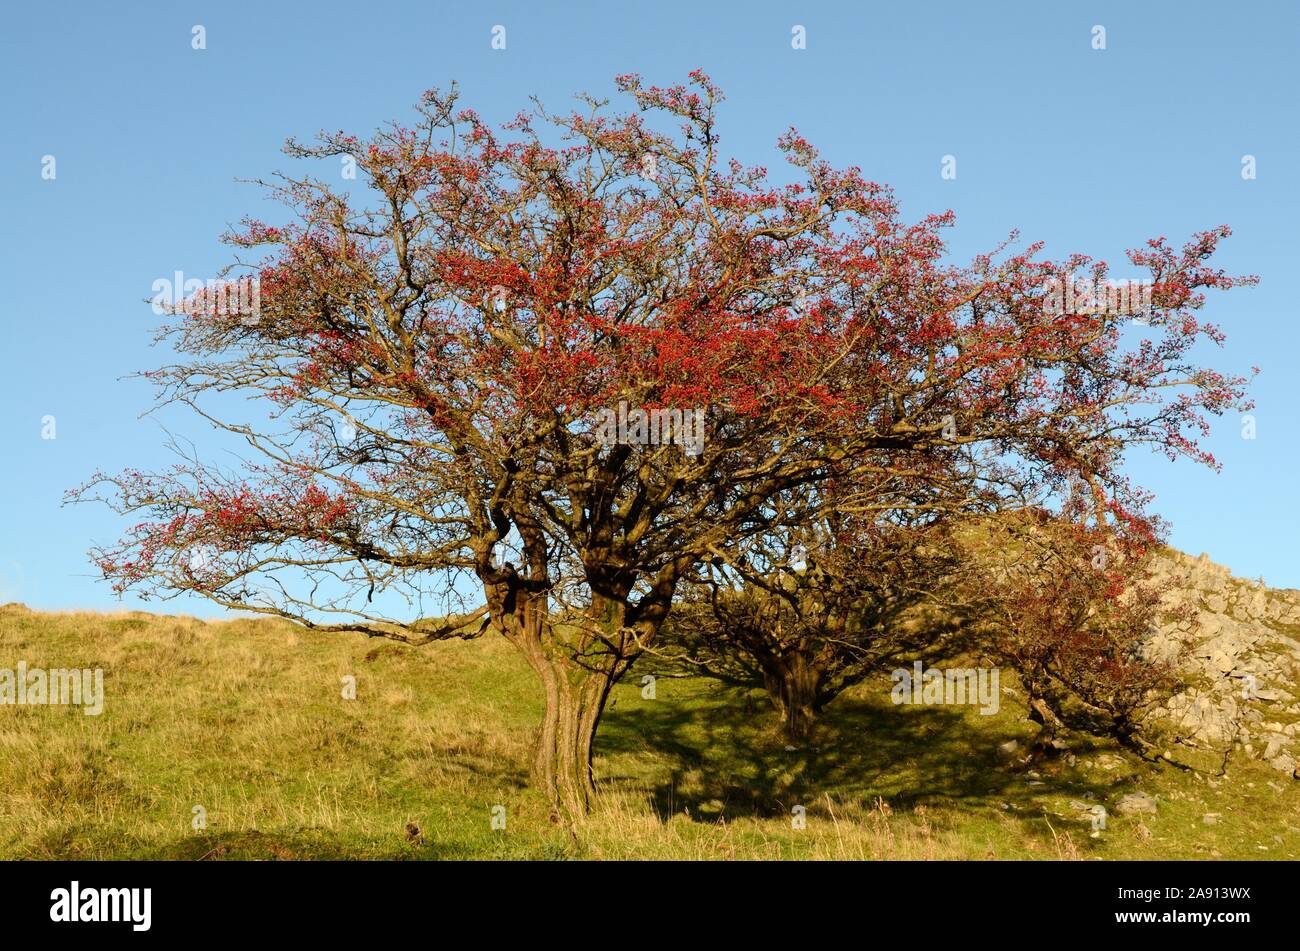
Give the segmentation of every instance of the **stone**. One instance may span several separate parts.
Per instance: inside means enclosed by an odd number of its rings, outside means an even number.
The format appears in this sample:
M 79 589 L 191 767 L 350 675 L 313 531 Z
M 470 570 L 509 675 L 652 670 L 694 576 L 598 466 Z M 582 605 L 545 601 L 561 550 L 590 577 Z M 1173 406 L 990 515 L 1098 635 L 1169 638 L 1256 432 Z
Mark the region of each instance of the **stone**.
M 1126 794 L 1120 798 L 1114 806 L 1114 811 L 1119 815 L 1153 814 L 1157 812 L 1157 800 L 1148 794 L 1140 792 Z
M 1286 753 L 1280 753 L 1268 761 L 1269 765 L 1273 768 L 1279 771 L 1294 774 L 1297 766 L 1297 762 L 1296 758 Z

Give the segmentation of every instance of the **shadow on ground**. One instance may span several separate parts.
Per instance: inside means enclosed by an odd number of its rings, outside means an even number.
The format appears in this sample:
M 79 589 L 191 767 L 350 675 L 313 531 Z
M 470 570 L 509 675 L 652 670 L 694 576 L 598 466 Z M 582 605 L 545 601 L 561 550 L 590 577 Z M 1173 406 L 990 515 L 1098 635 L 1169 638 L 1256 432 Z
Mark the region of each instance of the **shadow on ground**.
M 1109 776 L 1090 782 L 1060 759 L 1028 762 L 998 748 L 1013 739 L 1022 755 L 1038 728 L 1006 713 L 983 722 L 977 713 L 950 707 L 901 707 L 842 696 L 825 710 L 811 742 L 793 747 L 776 731 L 776 719 L 761 693 L 718 684 L 691 703 L 636 702 L 632 697 L 614 705 L 603 719 L 596 747 L 615 773 L 601 778 L 613 786 L 645 788 L 644 778 L 619 772 L 627 757 L 652 758 L 659 766 L 647 799 L 662 820 L 681 813 L 704 823 L 743 817 L 788 817 L 794 804 L 802 804 L 811 813 L 856 806 L 869 811 L 880 797 L 894 810 L 911 811 L 918 806 L 945 805 L 971 811 L 1002 812 L 1042 828 L 1044 797 L 1066 794 L 1079 799 L 1107 800 L 1123 788 Z M 1087 755 L 1091 746 L 1075 739 L 1074 754 Z

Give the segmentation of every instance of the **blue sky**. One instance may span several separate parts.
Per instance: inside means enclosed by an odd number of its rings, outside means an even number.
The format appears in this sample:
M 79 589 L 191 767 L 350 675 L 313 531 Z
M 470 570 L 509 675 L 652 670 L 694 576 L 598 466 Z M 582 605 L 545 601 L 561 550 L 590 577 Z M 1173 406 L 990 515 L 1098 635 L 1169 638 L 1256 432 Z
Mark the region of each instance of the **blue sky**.
M 1132 460 L 1131 473 L 1157 494 L 1156 509 L 1173 522 L 1173 543 L 1276 586 L 1300 587 L 1295 476 L 1300 463 L 1300 319 L 1292 296 L 1299 254 L 1300 5 L 1292 3 L 777 3 L 447 3 L 9 3 L 0 14 L 0 78 L 3 82 L 0 201 L 3 211 L 0 432 L 6 452 L 0 475 L 0 598 L 47 609 L 135 607 L 96 581 L 84 550 L 117 537 L 124 522 L 99 506 L 60 507 L 62 494 L 96 470 L 168 463 L 163 427 L 214 451 L 206 425 L 181 413 L 141 419 L 151 388 L 124 375 L 165 362 L 168 353 L 152 348 L 151 284 L 175 271 L 207 278 L 228 260 L 217 236 L 244 214 L 273 214 L 256 188 L 237 182 L 283 168 L 282 140 L 327 128 L 366 133 L 390 118 L 404 119 L 423 89 L 459 81 L 466 103 L 495 121 L 511 117 L 534 92 L 554 107 L 581 91 L 611 95 L 614 74 L 632 71 L 665 85 L 702 66 L 729 95 L 720 113 L 725 148 L 747 162 L 777 165 L 774 140 L 793 124 L 836 164 L 857 164 L 871 178 L 894 185 L 908 218 L 950 208 L 958 215 L 950 246 L 958 257 L 991 248 L 1014 228 L 1058 257 L 1076 249 L 1115 263 L 1114 277 L 1128 277 L 1122 251 L 1158 234 L 1180 243 L 1192 232 L 1225 222 L 1235 229 L 1220 258 L 1231 271 L 1261 275 L 1261 285 L 1212 298 L 1208 312 L 1230 335 L 1215 365 L 1241 371 L 1259 364 L 1255 440 L 1243 440 L 1240 417 L 1220 419 L 1208 444 L 1225 465 L 1220 474 L 1146 455 Z M 940 178 L 945 154 L 957 157 L 957 179 Z M 807 49 L 790 48 L 795 25 L 806 27 Z M 211 615 L 204 603 L 178 602 L 171 609 Z M 1257 179 L 1241 178 L 1244 155 L 1255 156 Z M 56 439 L 42 439 L 42 417 L 55 416 Z M 206 50 L 190 47 L 195 24 L 206 30 Z M 506 49 L 490 48 L 495 25 L 505 26 Z M 41 178 L 45 155 L 56 157 L 56 179 Z M 1106 49 L 1091 48 L 1097 25 L 1106 28 Z

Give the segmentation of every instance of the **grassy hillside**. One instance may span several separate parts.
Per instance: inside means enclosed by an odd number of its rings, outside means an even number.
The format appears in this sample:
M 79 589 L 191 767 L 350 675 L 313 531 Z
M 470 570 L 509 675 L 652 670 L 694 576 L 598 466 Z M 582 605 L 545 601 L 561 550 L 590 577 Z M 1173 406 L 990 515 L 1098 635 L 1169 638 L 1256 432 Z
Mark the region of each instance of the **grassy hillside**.
M 1033 736 L 1017 694 L 1005 692 L 999 714 L 982 718 L 974 707 L 894 707 L 886 680 L 863 684 L 831 705 L 814 748 L 787 749 L 762 696 L 703 678 L 659 678 L 654 700 L 642 699 L 639 680 L 655 666 L 641 665 L 617 692 L 598 738 L 596 769 L 604 794 L 599 812 L 573 834 L 550 821 L 543 802 L 526 787 L 528 741 L 541 701 L 531 675 L 507 644 L 493 637 L 410 649 L 357 636 L 313 635 L 287 624 L 259 621 L 212 622 L 143 614 L 42 614 L 13 605 L 0 610 L 0 667 L 103 667 L 106 696 L 102 716 L 87 716 L 76 706 L 0 706 L 0 858 L 486 858 L 1300 858 L 1300 784 L 1259 763 L 1234 764 L 1224 779 L 1146 764 L 1109 745 L 1078 745 L 1063 759 L 1027 765 L 998 747 Z M 1157 797 L 1155 815 L 1118 816 L 1115 801 L 1134 790 Z M 1108 827 L 1097 835 L 1073 803 L 1106 805 Z M 508 827 L 494 831 L 490 818 L 494 806 L 504 805 Z M 342 699 L 342 677 L 356 677 L 357 699 Z M 792 829 L 791 809 L 805 807 L 806 828 Z M 206 810 L 206 829 L 191 828 L 195 805 Z

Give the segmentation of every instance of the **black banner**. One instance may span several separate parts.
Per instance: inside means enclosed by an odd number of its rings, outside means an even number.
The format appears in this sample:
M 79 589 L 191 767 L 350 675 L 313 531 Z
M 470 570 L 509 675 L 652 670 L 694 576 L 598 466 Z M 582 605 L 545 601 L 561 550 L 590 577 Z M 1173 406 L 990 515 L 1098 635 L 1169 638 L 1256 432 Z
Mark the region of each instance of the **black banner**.
M 127 939 L 284 935 L 331 938 L 399 936 L 429 928 L 431 939 L 452 923 L 549 941 L 564 915 L 586 922 L 621 921 L 652 930 L 685 927 L 731 936 L 771 937 L 773 927 L 860 921 L 866 926 L 897 921 L 903 933 L 920 936 L 933 927 L 947 944 L 969 929 L 971 940 L 984 940 L 990 928 L 1030 928 L 1039 935 L 1067 927 L 1071 935 L 1142 933 L 1182 935 L 1195 929 L 1227 939 L 1294 923 L 1293 863 L 1150 862 L 956 863 L 332 863 L 49 863 L 0 863 L 0 911 L 8 937 L 37 933 L 83 937 L 108 932 Z

